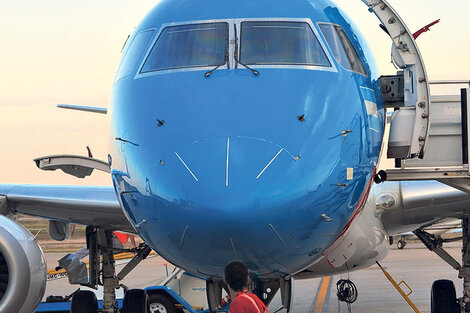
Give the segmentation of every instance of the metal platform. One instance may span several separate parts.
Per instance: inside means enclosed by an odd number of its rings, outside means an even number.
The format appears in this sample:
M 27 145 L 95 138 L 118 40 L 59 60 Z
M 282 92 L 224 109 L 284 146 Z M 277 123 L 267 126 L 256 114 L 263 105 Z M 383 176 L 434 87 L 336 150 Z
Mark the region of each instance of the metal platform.
M 405 159 L 395 159 L 396 168 L 386 170 L 387 176 L 387 180 L 392 181 L 415 180 L 437 180 L 456 188 L 470 193 L 470 177 L 469 156 L 470 110 L 467 105 L 470 101 L 470 94 L 469 81 L 440 81 L 430 82 L 430 84 L 439 85 L 467 85 L 466 88 L 460 89 L 461 95 L 440 95 L 431 97 L 430 114 L 430 123 L 429 136 L 427 141 L 425 153 L 423 158 Z M 391 133 L 391 137 L 389 142 L 389 146 L 398 140 L 399 135 Z M 392 126 L 394 122 L 392 117 Z

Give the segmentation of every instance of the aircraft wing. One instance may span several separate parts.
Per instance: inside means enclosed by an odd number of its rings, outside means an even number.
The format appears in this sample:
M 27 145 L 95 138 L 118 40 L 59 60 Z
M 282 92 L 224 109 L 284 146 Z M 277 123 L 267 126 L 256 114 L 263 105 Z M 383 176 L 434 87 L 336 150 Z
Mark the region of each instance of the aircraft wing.
M 0 213 L 5 214 L 13 213 L 16 214 L 23 214 L 53 220 L 100 227 L 106 229 L 117 230 L 134 233 L 135 231 L 127 219 L 122 210 L 118 201 L 113 187 L 109 186 L 104 187 L 98 186 L 67 186 L 45 185 L 11 184 L 0 184 Z

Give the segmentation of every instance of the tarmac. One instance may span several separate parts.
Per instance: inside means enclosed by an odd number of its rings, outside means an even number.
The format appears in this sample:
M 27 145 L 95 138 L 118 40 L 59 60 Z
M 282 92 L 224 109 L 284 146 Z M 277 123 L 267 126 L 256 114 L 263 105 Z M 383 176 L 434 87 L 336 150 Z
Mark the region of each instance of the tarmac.
M 399 250 L 392 246 L 388 256 L 380 262 L 398 283 L 404 279 L 413 291 L 410 297 L 421 313 L 430 312 L 430 292 L 433 281 L 439 279 L 450 279 L 455 283 L 458 297 L 462 295 L 462 282 L 458 277 L 458 272 L 452 268 L 433 253 L 428 250 L 420 243 L 409 243 L 403 250 Z M 351 305 L 351 312 L 397 313 L 414 312 L 411 308 L 394 288 L 381 271 L 377 265 L 366 269 L 349 273 L 349 279 L 354 282 L 358 290 L 358 300 Z M 338 302 L 336 294 L 336 282 L 340 279 L 348 278 L 347 274 L 318 279 L 298 280 L 294 282 L 294 298 L 291 313 L 345 313 L 349 312 L 346 304 Z M 158 285 L 167 277 L 166 268 L 171 272 L 174 267 L 170 264 L 165 268 L 166 261 L 156 255 L 144 261 L 121 282 L 130 288 L 143 288 L 149 286 Z M 78 287 L 69 285 L 67 277 L 47 282 L 46 295 L 66 295 L 72 293 Z M 457 260 L 461 261 L 461 247 L 458 242 L 445 245 L 446 250 Z M 269 307 L 270 313 L 285 313 L 286 309 L 282 309 L 279 292 L 273 300 Z M 49 268 L 54 268 L 57 264 L 57 260 L 62 257 L 64 253 L 47 253 L 46 258 Z M 125 265 L 117 265 L 118 272 Z M 408 293 L 405 285 L 403 290 Z

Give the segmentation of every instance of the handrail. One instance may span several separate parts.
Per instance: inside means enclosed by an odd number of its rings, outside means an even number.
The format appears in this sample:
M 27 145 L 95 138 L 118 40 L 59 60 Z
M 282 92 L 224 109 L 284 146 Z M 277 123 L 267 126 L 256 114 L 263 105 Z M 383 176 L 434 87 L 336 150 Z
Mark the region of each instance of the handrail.
M 470 87 L 470 80 L 432 80 L 434 81 L 429 81 L 429 84 L 432 85 L 442 85 L 459 84 L 468 84 Z

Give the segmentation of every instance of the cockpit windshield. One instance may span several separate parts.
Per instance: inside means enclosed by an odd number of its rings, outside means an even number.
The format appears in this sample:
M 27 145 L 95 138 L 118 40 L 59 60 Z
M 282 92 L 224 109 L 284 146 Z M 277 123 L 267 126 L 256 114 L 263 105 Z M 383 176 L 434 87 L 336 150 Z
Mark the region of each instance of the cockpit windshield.
M 320 23 L 319 26 L 328 43 L 329 46 L 332 51 L 335 58 L 342 66 L 348 70 L 367 76 L 367 72 L 363 63 L 356 50 L 354 46 L 343 29 L 339 25 L 324 23 Z
M 222 22 L 220 23 L 186 24 L 188 25 L 171 26 L 164 28 L 151 51 L 142 69 L 142 73 L 154 71 L 194 67 L 202 67 L 215 66 L 222 63 L 228 50 L 229 40 L 229 34 L 228 23 Z
M 169 24 L 163 25 L 141 63 L 137 78 L 152 75 L 163 74 L 174 71 L 205 71 L 205 77 L 210 77 L 214 71 L 244 67 L 250 69 L 254 66 L 260 69 L 265 68 L 290 68 L 327 71 L 337 72 L 335 64 L 324 43 L 320 39 L 319 33 L 309 19 L 292 18 L 283 20 L 279 19 L 250 19 L 239 19 L 213 20 L 188 22 L 179 24 Z M 259 70 L 253 70 L 256 76 Z
M 240 59 L 242 63 L 253 65 L 290 65 L 323 66 L 330 67 L 331 65 L 324 51 L 309 24 L 305 22 L 275 21 L 247 21 L 241 23 L 241 28 Z

